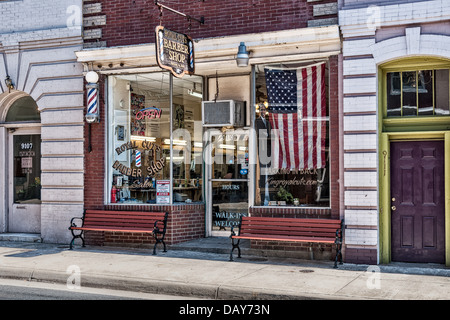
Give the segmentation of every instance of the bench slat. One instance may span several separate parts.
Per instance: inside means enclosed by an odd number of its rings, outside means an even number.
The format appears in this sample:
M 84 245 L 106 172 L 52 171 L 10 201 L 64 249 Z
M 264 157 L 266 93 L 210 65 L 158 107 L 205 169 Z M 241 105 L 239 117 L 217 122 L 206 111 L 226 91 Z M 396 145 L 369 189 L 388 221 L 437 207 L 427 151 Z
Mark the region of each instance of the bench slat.
M 115 215 L 130 215 L 128 214 L 135 215 L 151 215 L 164 216 L 166 212 L 162 212 L 142 211 L 113 211 L 95 210 L 86 210 L 86 215 L 92 214 L 96 214 Z
M 264 233 L 244 232 L 239 235 L 245 234 L 248 235 L 252 235 L 256 237 L 263 236 L 272 236 L 276 237 L 281 236 L 285 236 L 293 238 L 300 237 L 309 237 L 313 238 L 316 237 L 320 237 L 330 239 L 335 239 L 335 233 L 333 234 L 319 233 L 311 233 L 306 232 L 304 233 L 296 232 L 296 233 L 285 231 L 287 232 L 282 232 Z
M 283 225 L 295 227 L 294 226 L 318 227 L 322 227 L 335 228 L 340 227 L 340 222 L 316 222 L 312 221 L 308 222 L 298 221 L 285 221 L 278 219 L 269 221 L 269 220 L 264 221 L 260 220 L 252 220 L 242 218 L 242 225 L 248 225 L 246 224 L 257 225 L 278 225 L 282 226 Z
M 150 233 L 154 230 L 147 229 L 131 228 L 110 227 L 112 228 L 101 226 L 93 226 L 91 227 L 74 227 L 71 229 L 76 230 L 95 231 L 109 231 L 124 232 L 143 233 Z
M 100 220 L 88 220 L 84 222 L 84 225 L 93 224 L 104 224 L 102 223 L 109 224 L 145 224 L 149 225 L 153 224 L 157 221 L 162 221 L 160 220 L 119 220 L 107 219 L 104 219 Z
M 251 239 L 258 240 L 279 241 L 286 241 L 299 242 L 328 243 L 334 243 L 334 239 L 316 237 L 318 238 L 310 237 L 302 237 L 276 236 L 266 235 L 268 236 L 258 235 L 259 236 L 252 235 L 248 235 L 244 234 L 237 236 L 233 236 L 233 238 L 240 239 Z
M 260 231 L 267 230 L 293 230 L 306 231 L 304 230 L 323 232 L 333 232 L 335 231 L 340 228 L 338 226 L 332 227 L 315 226 L 313 227 L 307 226 L 303 226 L 281 225 L 255 225 L 251 224 L 251 225 L 246 224 L 241 226 L 241 230 L 262 230 Z
M 257 217 L 243 216 L 242 219 L 243 221 L 247 220 L 256 221 L 264 221 L 268 222 L 279 221 L 292 222 L 311 223 L 309 222 L 316 223 L 323 223 L 327 224 L 332 223 L 340 224 L 341 222 L 340 220 L 336 219 L 318 219 L 320 218 L 315 219 L 311 218 L 307 219 L 301 218 L 295 218 L 273 217 Z

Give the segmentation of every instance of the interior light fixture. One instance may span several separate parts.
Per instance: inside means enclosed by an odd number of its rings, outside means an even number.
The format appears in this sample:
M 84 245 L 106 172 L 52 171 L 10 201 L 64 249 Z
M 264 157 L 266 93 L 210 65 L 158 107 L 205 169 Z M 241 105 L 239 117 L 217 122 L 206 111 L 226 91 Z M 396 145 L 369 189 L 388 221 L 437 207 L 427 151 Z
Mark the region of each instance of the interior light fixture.
M 236 146 L 232 145 L 224 144 L 219 144 L 219 148 L 223 149 L 227 149 L 232 150 L 236 149 Z
M 141 141 L 145 141 L 154 142 L 156 141 L 156 138 L 155 137 L 151 137 L 139 136 L 132 135 L 131 138 L 131 140 Z
M 191 89 L 188 89 L 188 94 L 195 97 L 199 98 L 203 98 L 203 96 L 201 92 L 195 91 Z
M 174 139 L 173 141 L 173 145 L 180 145 L 185 146 L 187 145 L 187 141 L 185 140 L 178 140 Z M 165 144 L 169 145 L 170 143 L 170 139 L 166 139 L 164 140 L 164 144 Z
M 196 83 L 193 83 L 193 89 L 188 89 L 188 94 L 195 97 L 199 98 L 203 98 L 203 95 L 201 91 L 196 90 Z

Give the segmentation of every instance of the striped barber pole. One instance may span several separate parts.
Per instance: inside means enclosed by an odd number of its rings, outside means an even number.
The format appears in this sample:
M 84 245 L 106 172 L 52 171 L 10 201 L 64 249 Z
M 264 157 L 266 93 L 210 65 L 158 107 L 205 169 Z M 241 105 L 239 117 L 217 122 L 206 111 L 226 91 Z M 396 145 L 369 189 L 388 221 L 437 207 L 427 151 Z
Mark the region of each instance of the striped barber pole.
M 141 152 L 138 150 L 136 150 L 136 156 L 135 161 L 136 167 L 141 167 Z
M 193 69 L 194 67 L 194 59 L 193 44 L 191 40 L 189 43 L 189 47 L 190 63 L 190 68 Z
M 96 87 L 92 87 L 88 89 L 87 103 L 88 102 L 87 112 L 91 114 L 97 114 L 98 112 L 98 91 Z

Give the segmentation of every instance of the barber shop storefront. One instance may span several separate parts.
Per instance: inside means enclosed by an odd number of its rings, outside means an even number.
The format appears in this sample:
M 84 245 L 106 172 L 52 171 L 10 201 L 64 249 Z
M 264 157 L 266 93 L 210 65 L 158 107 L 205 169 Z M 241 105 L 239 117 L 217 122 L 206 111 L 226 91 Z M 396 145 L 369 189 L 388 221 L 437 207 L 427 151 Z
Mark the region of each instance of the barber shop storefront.
M 152 44 L 135 46 L 84 50 L 77 52 L 78 61 L 85 65 L 85 71 L 98 73 L 98 121 L 85 125 L 86 146 L 85 208 L 108 210 L 169 212 L 167 243 L 175 243 L 203 237 L 229 236 L 231 227 L 237 225 L 241 216 L 254 215 L 268 215 L 298 217 L 339 217 L 339 199 L 338 78 L 337 73 L 340 44 L 338 26 L 331 26 L 197 40 L 185 46 L 195 54 L 195 66 L 184 74 L 161 67 L 161 47 Z M 90 242 L 146 244 L 146 239 L 137 240 L 113 234 L 90 237 Z M 248 53 L 248 60 L 236 61 L 238 51 Z M 174 51 L 183 51 L 181 47 L 171 46 Z

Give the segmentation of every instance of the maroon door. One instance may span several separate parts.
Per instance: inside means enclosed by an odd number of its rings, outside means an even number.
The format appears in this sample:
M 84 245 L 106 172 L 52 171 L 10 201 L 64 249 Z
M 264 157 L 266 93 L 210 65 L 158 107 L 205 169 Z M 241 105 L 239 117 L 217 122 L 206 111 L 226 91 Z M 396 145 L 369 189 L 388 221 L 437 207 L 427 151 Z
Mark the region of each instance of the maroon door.
M 409 141 L 407 142 L 391 142 L 391 149 L 391 247 L 392 261 L 413 262 L 445 263 L 445 230 L 444 226 L 445 216 L 444 204 L 445 199 L 444 184 L 444 141 Z

